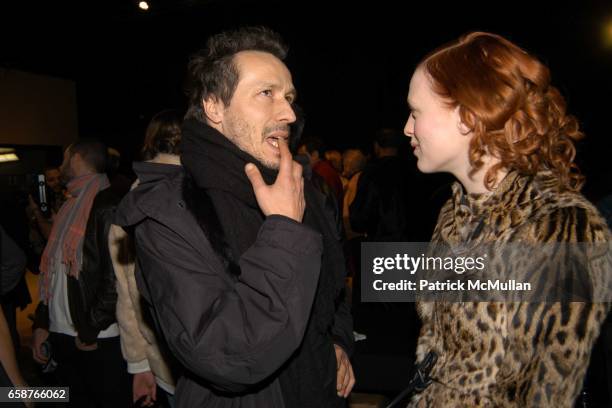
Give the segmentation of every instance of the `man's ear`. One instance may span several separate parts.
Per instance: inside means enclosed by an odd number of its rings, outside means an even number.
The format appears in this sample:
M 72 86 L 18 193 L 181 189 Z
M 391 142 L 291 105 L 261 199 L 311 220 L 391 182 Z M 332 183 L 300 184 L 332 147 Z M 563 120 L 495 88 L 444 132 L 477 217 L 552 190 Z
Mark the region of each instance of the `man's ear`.
M 69 168 L 71 168 L 74 173 L 79 174 L 85 166 L 87 166 L 82 157 L 78 152 L 75 152 L 70 155 L 69 164 Z
M 223 120 L 223 116 L 225 107 L 223 103 L 220 99 L 212 95 L 202 101 L 203 109 L 206 119 L 212 124 L 218 125 Z

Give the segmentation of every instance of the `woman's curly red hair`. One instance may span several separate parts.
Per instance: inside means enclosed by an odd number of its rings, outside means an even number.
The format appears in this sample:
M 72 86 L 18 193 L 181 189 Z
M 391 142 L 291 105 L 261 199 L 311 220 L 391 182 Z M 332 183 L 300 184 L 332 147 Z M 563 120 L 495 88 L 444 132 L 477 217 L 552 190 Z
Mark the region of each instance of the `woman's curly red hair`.
M 551 85 L 549 69 L 534 57 L 500 35 L 481 32 L 473 32 L 427 56 L 420 65 L 431 77 L 434 92 L 446 100 L 451 108 L 459 107 L 459 113 L 463 122 L 473 133 L 469 151 L 472 175 L 483 166 L 483 155 L 489 154 L 499 158 L 500 162 L 490 168 L 485 175 L 485 185 L 489 190 L 495 185 L 497 171 L 501 169 L 515 170 L 523 174 L 534 174 L 542 170 L 549 170 L 558 176 L 561 188 L 577 191 L 583 186 L 583 177 L 574 161 L 576 150 L 573 143 L 583 137 L 576 119 L 566 113 L 566 104 L 559 91 Z

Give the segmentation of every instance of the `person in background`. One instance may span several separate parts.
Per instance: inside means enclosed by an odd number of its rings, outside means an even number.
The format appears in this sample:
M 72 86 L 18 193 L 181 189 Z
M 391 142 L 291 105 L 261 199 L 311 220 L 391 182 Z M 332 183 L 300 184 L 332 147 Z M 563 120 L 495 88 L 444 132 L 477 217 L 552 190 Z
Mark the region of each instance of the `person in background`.
M 343 181 L 344 187 L 343 210 L 342 214 L 344 222 L 344 226 L 348 240 L 358 236 L 362 236 L 364 233 L 357 233 L 352 230 L 350 223 L 350 206 L 355 198 L 357 191 L 358 181 L 361 174 L 367 163 L 367 158 L 360 149 L 347 149 L 343 154 L 343 170 L 342 177 L 346 182 Z
M 325 159 L 326 160 L 331 163 L 334 168 L 337 172 L 338 174 L 342 174 L 342 163 L 343 165 L 342 158 L 342 154 L 337 150 L 327 150 L 324 155 Z
M 355 195 L 349 207 L 351 229 L 358 233 L 365 233 L 368 241 L 377 242 L 412 241 L 411 236 L 417 229 L 418 217 L 411 217 L 409 195 L 411 191 L 409 180 L 410 173 L 407 167 L 406 159 L 398 156 L 398 150 L 403 140 L 400 132 L 392 129 L 381 129 L 376 133 L 373 143 L 375 157 L 364 169 L 359 178 Z
M 108 163 L 106 172 L 111 185 L 110 188 L 116 196 L 121 197 L 125 196 L 130 189 L 133 180 L 121 173 L 121 153 L 117 149 L 109 147 L 107 151 L 108 155 Z
M 343 189 L 340 174 L 334 167 L 325 157 L 326 148 L 323 142 L 321 139 L 314 137 L 307 137 L 300 141 L 300 145 L 298 149 L 298 154 L 306 155 L 309 159 L 312 171 L 320 176 L 332 191 L 335 197 L 335 201 L 339 207 L 338 213 L 341 214 L 343 199 Z
M 119 198 L 108 188 L 110 184 L 105 173 L 107 162 L 106 146 L 99 141 L 87 139 L 80 139 L 65 150 L 61 176 L 66 180 L 69 197 L 56 216 L 47 245 L 42 255 L 39 278 L 40 302 L 35 313 L 32 350 L 34 360 L 41 364 L 48 363 L 50 356 L 45 353 L 45 345 L 51 345 L 52 357 L 58 364 L 55 372 L 59 385 L 70 387 L 70 406 L 82 408 L 93 406 L 113 407 L 124 406 L 129 402 L 129 385 L 124 361 L 121 355 L 118 327 L 116 323 L 115 310 L 117 296 L 116 282 L 108 247 L 108 237 L 110 225 Z
M 26 210 L 28 217 L 32 222 L 30 237 L 31 242 L 38 248 L 40 248 L 40 255 L 49 236 L 55 216 L 67 198 L 67 192 L 61 176 L 59 167 L 47 167 L 44 171 L 45 181 L 47 189 L 48 210 L 46 214 L 42 212 L 38 204 L 30 194 L 28 197 L 28 206 Z
M 133 375 L 132 386 L 132 398 L 134 402 L 141 400 L 143 406 L 150 406 L 165 399 L 170 407 L 174 406 L 175 379 L 168 351 L 160 346 L 159 335 L 151 325 L 151 318 L 147 309 L 143 310 L 141 306 L 142 299 L 138 290 L 135 274 L 136 255 L 131 238 L 121 227 L 112 224 L 109 237 L 109 247 L 117 280 L 117 319 L 119 326 L 122 351 L 127 364 L 128 372 Z M 155 168 L 161 174 L 171 175 L 177 171 L 180 165 L 180 146 L 182 117 L 175 110 L 165 110 L 155 115 L 147 127 L 142 153 L 145 163 L 134 165 L 139 166 L 147 165 Z M 158 387 L 162 390 L 166 398 L 161 398 Z M 134 186 L 138 185 L 138 179 Z

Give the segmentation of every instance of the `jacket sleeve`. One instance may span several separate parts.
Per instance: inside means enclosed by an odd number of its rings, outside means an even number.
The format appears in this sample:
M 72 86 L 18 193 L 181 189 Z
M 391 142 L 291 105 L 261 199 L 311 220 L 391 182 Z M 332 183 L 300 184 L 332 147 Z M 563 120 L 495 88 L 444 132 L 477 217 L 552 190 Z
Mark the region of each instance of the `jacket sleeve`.
M 135 285 L 134 278 L 134 255 L 130 248 L 127 234 L 119 227 L 114 225 L 110 227 L 109 240 L 109 248 L 114 266 L 117 292 L 116 316 L 119 327 L 122 353 L 128 364 L 128 372 L 133 373 L 145 371 L 149 371 L 146 351 L 149 344 L 139 328 L 141 319 L 139 307 L 135 305 L 130 294 L 130 286 Z
M 338 296 L 336 309 L 332 329 L 332 333 L 333 342 L 342 347 L 349 356 L 352 354 L 354 348 L 353 321 L 349 306 L 346 299 L 347 293 L 345 286 Z M 322 202 L 329 224 L 330 229 L 334 231 L 334 235 L 340 246 L 341 247 L 345 234 L 340 211 L 335 198 L 334 194 L 325 194 L 325 198 Z M 343 280 L 346 276 L 346 267 L 343 270 Z
M 83 266 L 79 276 L 79 283 L 72 278 L 68 279 L 69 297 L 75 296 L 81 300 L 74 300 L 77 304 L 76 309 L 71 306 L 71 310 L 80 316 L 76 320 L 73 316 L 80 341 L 89 344 L 95 342 L 100 331 L 105 329 L 117 320 L 115 314 L 117 297 L 116 286 L 116 280 L 108 245 L 108 239 L 111 222 L 114 216 L 115 206 L 102 205 L 103 208 L 97 208 L 95 201 L 87 225 L 83 249 Z M 84 294 L 88 300 L 81 299 Z M 75 286 L 82 288 L 78 291 Z
M 587 286 L 592 286 L 598 290 L 607 290 L 607 294 L 590 294 L 596 299 L 589 299 L 585 302 L 569 301 L 558 301 L 542 303 L 520 303 L 507 320 L 508 332 L 511 337 L 509 344 L 515 346 L 530 342 L 538 350 L 547 349 L 546 353 L 537 353 L 528 360 L 532 370 L 523 370 L 527 373 L 523 381 L 529 386 L 524 395 L 542 395 L 547 397 L 546 406 L 569 406 L 582 387 L 583 379 L 589 365 L 589 357 L 600 332 L 601 326 L 609 310 L 609 303 L 599 302 L 603 299 L 609 300 L 610 296 L 609 273 L 611 266 L 609 243 L 610 235 L 603 220 L 587 209 L 575 206 L 556 209 L 533 223 L 533 229 L 530 233 L 534 243 L 540 245 L 554 243 L 552 257 L 562 256 L 554 273 L 542 275 L 549 280 L 555 280 L 557 275 L 573 277 L 578 281 L 587 281 Z M 606 251 L 604 262 L 606 266 L 600 271 L 594 271 L 590 260 L 586 262 L 571 260 L 572 256 L 582 256 L 585 249 L 601 249 L 602 244 Z M 514 322 L 534 322 L 531 330 L 523 329 L 523 324 L 518 327 L 510 324 Z M 563 388 L 558 386 L 559 374 L 567 379 Z M 541 265 L 530 256 L 530 265 Z M 559 250 L 564 246 L 557 243 L 565 243 L 565 250 Z M 562 299 L 571 299 L 566 293 Z M 580 283 L 573 288 L 585 287 Z M 579 290 L 578 297 L 585 293 Z M 551 389 L 560 392 L 549 393 Z M 572 251 L 568 257 L 567 249 Z M 558 329 L 561 324 L 564 330 Z M 605 269 L 607 273 L 599 273 Z M 577 294 L 570 292 L 572 297 Z
M 342 347 L 347 354 L 351 356 L 354 350 L 353 320 L 349 307 L 345 299 L 346 292 L 342 291 L 342 299 L 336 310 L 334 317 L 334 324 L 332 328 L 332 334 L 334 343 Z
M 32 329 L 43 328 L 41 329 L 49 330 L 50 325 L 49 316 L 49 307 L 42 301 L 40 301 L 35 311 Z
M 136 229 L 137 258 L 142 281 L 138 280 L 141 293 L 146 293 L 153 306 L 160 326 L 171 350 L 183 366 L 212 386 L 227 392 L 240 392 L 265 379 L 279 369 L 301 343 L 312 305 L 319 275 L 322 250 L 322 242 L 320 234 L 303 225 L 281 216 L 274 215 L 267 218 L 260 229 L 255 243 L 239 259 L 241 274 L 236 280 L 231 278 L 205 240 L 196 249 L 170 228 L 151 220 L 144 221 Z

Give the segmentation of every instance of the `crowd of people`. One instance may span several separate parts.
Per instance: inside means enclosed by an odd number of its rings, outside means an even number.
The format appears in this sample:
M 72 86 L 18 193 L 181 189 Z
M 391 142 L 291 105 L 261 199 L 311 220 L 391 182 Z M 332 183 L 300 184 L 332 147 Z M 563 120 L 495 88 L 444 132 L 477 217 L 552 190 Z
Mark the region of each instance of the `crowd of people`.
M 166 406 L 171 407 L 317 408 L 346 406 L 353 389 L 376 392 L 376 370 L 358 363 L 361 352 L 399 356 L 385 368 L 403 378 L 399 387 L 412 391 L 394 406 L 429 407 L 572 407 L 582 393 L 592 351 L 601 332 L 608 377 L 612 377 L 610 324 L 606 321 L 612 285 L 606 275 L 592 283 L 600 301 L 536 303 L 520 302 L 420 302 L 416 304 L 361 303 L 361 244 L 369 242 L 500 243 L 609 243 L 611 236 L 605 217 L 579 193 L 583 178 L 574 162 L 576 141 L 583 137 L 576 119 L 567 113 L 563 97 L 551 83 L 548 69 L 535 57 L 503 37 L 487 33 L 471 33 L 430 53 L 415 67 L 406 96 L 410 111 L 403 133 L 387 127 L 373 134 L 371 149 L 328 150 L 325 138 L 304 132 L 304 117 L 297 103 L 291 73 L 284 62 L 288 49 L 278 34 L 264 27 L 247 27 L 214 35 L 189 61 L 188 111 L 164 110 L 153 117 L 146 131 L 141 161 L 134 163 L 135 180 L 131 184 L 116 172 L 118 154 L 96 139 L 80 139 L 66 148 L 61 167 L 44 169 L 50 198 L 47 212 L 30 196 L 26 211 L 30 222 L 29 243 L 40 262 L 31 267 L 23 251 L 2 228 L 2 296 L 14 290 L 26 267 L 39 275 L 40 302 L 33 318 L 32 354 L 50 385 L 70 387 L 70 407 Z M 4 385 L 26 386 L 10 344 L 19 342 L 0 313 L 0 358 Z M 430 380 L 417 386 L 408 376 L 413 364 L 421 369 L 433 355 L 436 362 L 419 375 Z M 603 200 L 601 209 L 610 224 L 610 204 Z M 444 173 L 452 178 L 432 179 L 428 173 Z

